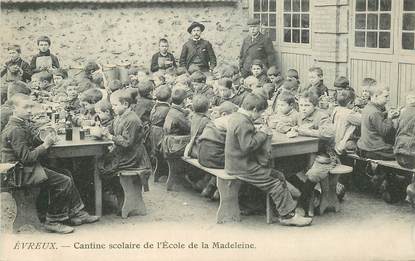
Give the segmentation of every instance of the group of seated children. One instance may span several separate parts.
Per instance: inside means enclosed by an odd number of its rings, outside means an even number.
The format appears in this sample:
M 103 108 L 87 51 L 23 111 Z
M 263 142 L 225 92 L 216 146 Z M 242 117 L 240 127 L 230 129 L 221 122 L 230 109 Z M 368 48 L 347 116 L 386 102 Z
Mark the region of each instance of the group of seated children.
M 242 80 L 237 66 L 225 63 L 215 68 L 212 72 L 202 73 L 197 66 L 191 66 L 187 69 L 176 66 L 174 58 L 168 51 L 168 42 L 164 39 L 160 40 L 160 52 L 153 56 L 150 74 L 146 69 L 130 68 L 128 81 L 108 77 L 97 62 L 88 62 L 82 71 L 69 77 L 67 72 L 61 69 L 57 58 L 49 52 L 50 40 L 46 36 L 38 40 L 39 52 L 29 65 L 21 60 L 19 46 L 10 47 L 11 58 L 2 72 L 2 162 L 16 160 L 21 162 L 28 174 L 27 185 L 41 183 L 50 194 L 45 226 L 49 231 L 61 233 L 73 232 L 72 225 L 95 222 L 99 217 L 87 215 L 72 178 L 51 170 L 43 166 L 49 162 L 39 160 L 56 141 L 52 133 L 39 141 L 39 121 L 45 122 L 45 118 L 33 102 L 58 104 L 57 109 L 64 123 L 91 129 L 91 134 L 111 140 L 113 144 L 99 162 L 99 170 L 110 190 L 117 171 L 127 168 L 137 168 L 147 173 L 152 169 L 156 169 L 155 180 L 167 170 L 167 162 L 173 169 L 181 156 L 197 158 L 201 165 L 211 168 L 225 168 L 225 172 L 271 195 L 282 225 L 306 226 L 312 223 L 308 210 L 311 196 L 317 183 L 326 178 L 330 170 L 339 163 L 339 156 L 350 150 L 356 149 L 355 129 L 360 129 L 361 135 L 357 143 L 357 151 L 367 157 L 397 160 L 405 168 L 414 168 L 415 146 L 415 108 L 415 91 L 408 92 L 406 106 L 402 111 L 395 125 L 392 120 L 399 115 L 395 112 L 387 112 L 385 108 L 389 94 L 388 90 L 370 79 L 365 79 L 364 94 L 355 103 L 355 92 L 345 77 L 337 78 L 331 89 L 323 85 L 323 70 L 318 67 L 309 68 L 309 84 L 301 85 L 298 72 L 293 69 L 288 70 L 283 78 L 280 71 L 274 67 L 266 69 L 260 61 L 253 61 L 250 76 Z M 300 135 L 320 138 L 319 151 L 310 169 L 306 168 L 297 187 L 301 192 L 297 203 L 283 173 L 270 167 L 269 151 L 272 135 L 285 135 L 292 138 Z M 219 198 L 214 178 L 203 176 L 196 178 L 187 176 L 187 180 L 200 190 L 203 196 Z M 297 207 L 305 209 L 305 214 L 295 211 Z M 76 171 L 86 171 L 81 167 Z

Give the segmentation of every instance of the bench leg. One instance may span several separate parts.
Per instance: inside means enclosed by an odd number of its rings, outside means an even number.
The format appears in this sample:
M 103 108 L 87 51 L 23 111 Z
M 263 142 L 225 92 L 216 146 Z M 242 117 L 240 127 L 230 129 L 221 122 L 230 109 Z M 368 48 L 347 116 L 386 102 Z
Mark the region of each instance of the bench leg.
M 241 182 L 237 180 L 225 180 L 218 177 L 217 180 L 217 185 L 220 195 L 220 202 L 219 207 L 217 213 L 217 223 L 234 222 L 240 222 L 240 211 L 238 199 L 238 195 L 241 184 Z
M 330 190 L 329 185 L 329 176 L 327 176 L 327 177 L 320 181 L 321 191 L 321 199 L 320 203 L 319 210 L 320 215 L 324 214 L 325 211 L 330 207 L 329 190 Z
M 177 182 L 178 174 L 182 165 L 180 163 L 180 159 L 169 159 L 167 160 L 169 172 L 168 178 L 166 184 L 167 191 L 173 191 L 177 185 Z
M 320 182 L 322 191 L 321 196 L 320 210 L 320 214 L 323 214 L 328 208 L 333 209 L 337 213 L 340 209 L 340 204 L 338 200 L 336 192 L 336 188 L 338 180 L 338 175 L 330 174 L 329 175 L 329 176 Z
M 38 216 L 36 207 L 36 203 L 38 196 L 40 192 L 40 188 L 34 187 L 33 188 L 13 190 L 12 195 L 16 202 L 17 209 L 16 218 L 13 224 L 13 228 L 14 232 L 21 232 L 31 227 L 33 227 L 38 230 L 40 229 L 41 225 Z
M 329 197 L 328 195 L 329 202 L 329 206 L 336 212 L 340 211 L 340 204 L 337 195 L 336 191 L 337 185 L 339 179 L 339 175 L 331 174 L 329 176 Z
M 0 233 L 12 233 L 13 231 L 13 224 L 16 218 L 17 208 L 15 201 L 10 192 L 1 192 L 0 197 L 1 201 L 0 205 L 1 209 L 0 218 L 1 216 L 0 229 Z
M 271 197 L 269 193 L 267 193 L 266 196 L 266 223 L 268 224 L 272 224 L 273 217 L 272 202 Z
M 142 193 L 142 188 L 139 176 L 136 175 L 132 176 L 124 176 L 120 175 L 120 183 L 124 192 L 121 209 L 121 214 L 122 218 L 127 218 L 128 216 L 139 215 L 146 215 L 146 209 L 145 204 L 143 200 Z

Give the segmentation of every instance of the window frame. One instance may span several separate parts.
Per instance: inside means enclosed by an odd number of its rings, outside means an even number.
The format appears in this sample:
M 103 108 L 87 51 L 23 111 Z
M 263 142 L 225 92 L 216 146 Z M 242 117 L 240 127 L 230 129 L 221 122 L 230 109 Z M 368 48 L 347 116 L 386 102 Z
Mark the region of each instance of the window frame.
M 308 12 L 304 12 L 300 10 L 300 12 L 295 12 L 291 11 L 286 13 L 284 10 L 284 0 L 277 0 L 280 1 L 280 19 L 279 19 L 281 26 L 279 32 L 281 37 L 280 38 L 280 45 L 284 47 L 298 48 L 302 48 L 311 49 L 312 47 L 312 39 L 313 34 L 312 25 L 312 15 L 313 11 L 312 6 L 312 0 L 308 0 L 309 4 L 309 8 Z M 301 23 L 301 14 L 308 14 L 309 16 L 309 28 L 308 26 L 309 34 L 309 42 L 307 43 L 303 43 L 285 42 L 284 39 L 284 29 L 285 31 L 284 22 L 284 15 L 286 14 L 290 14 L 291 16 L 291 24 L 292 22 L 292 15 L 295 14 L 300 14 L 300 25 Z M 301 38 L 301 28 L 303 27 L 298 27 L 298 30 L 300 30 L 300 40 Z M 292 26 L 288 28 L 290 28 L 292 31 L 293 27 Z M 292 0 L 290 0 L 292 6 Z
M 303 49 L 306 50 L 305 53 L 309 53 L 312 46 L 313 34 L 312 21 L 313 7 L 312 2 L 313 1 L 309 0 L 309 9 L 308 13 L 310 17 L 309 24 L 309 29 L 310 33 L 309 38 L 309 44 L 303 43 L 290 43 L 284 42 L 283 35 L 284 28 L 283 23 L 283 4 L 284 4 L 282 0 L 276 0 L 276 12 L 275 10 L 276 17 L 276 27 L 275 25 L 276 33 L 276 40 L 272 41 L 275 46 L 288 48 L 294 50 L 299 50 Z M 254 17 L 254 0 L 248 0 L 248 7 L 249 17 L 252 18 Z M 265 34 L 265 30 L 270 26 L 264 28 L 261 24 L 261 32 Z
M 404 32 L 407 32 L 404 30 L 403 29 L 403 17 L 405 13 L 410 13 L 415 14 L 415 11 L 404 11 L 404 0 L 401 0 L 400 3 L 399 10 L 399 14 L 400 14 L 398 18 L 399 22 L 398 25 L 399 27 L 397 31 L 398 31 L 398 37 L 397 35 L 398 44 L 398 48 L 397 48 L 399 53 L 405 55 L 415 56 L 415 49 L 410 50 L 408 49 L 403 49 L 403 41 L 402 37 Z M 413 32 L 415 35 L 415 30 L 413 31 L 408 31 L 409 32 Z
M 391 0 L 391 12 L 390 10 L 391 19 L 390 24 L 391 22 L 389 33 L 390 31 L 390 39 L 391 39 L 389 48 L 383 48 L 375 47 L 377 48 L 365 47 L 359 47 L 355 46 L 356 20 L 356 4 L 357 0 L 352 0 L 352 9 L 350 13 L 351 15 L 350 24 L 351 34 L 350 41 L 350 45 L 351 51 L 357 52 L 368 53 L 390 54 L 394 54 L 395 46 L 396 32 L 393 31 L 396 27 L 396 15 L 395 16 L 396 9 L 396 5 L 394 8 L 393 0 Z M 378 11 L 367 11 L 361 12 L 367 15 L 368 14 L 373 13 L 382 14 Z M 378 29 L 373 31 L 379 32 L 386 31 Z M 371 30 L 363 29 L 365 30 L 356 30 L 358 31 L 362 31 L 366 32 Z M 380 22 L 378 18 L 378 27 Z M 366 39 L 365 42 L 366 45 Z M 379 46 L 379 40 L 378 43 Z M 364 0 L 367 1 L 369 0 Z
M 279 7 L 277 2 L 281 0 L 275 0 L 276 6 L 276 10 L 274 11 L 269 11 L 269 0 L 268 1 L 268 11 L 264 12 L 255 12 L 254 9 L 254 1 L 256 0 L 249 0 L 249 17 L 253 19 L 255 14 L 259 14 L 261 17 L 261 14 L 266 13 L 268 16 L 268 25 L 269 23 L 269 14 L 275 14 L 275 26 L 264 26 L 262 23 L 261 18 L 260 21 L 261 21 L 260 28 L 260 32 L 264 34 L 265 35 L 269 36 L 267 30 L 272 29 L 270 28 L 275 29 L 275 40 L 271 39 L 274 44 L 278 42 L 279 35 L 278 34 L 278 28 L 279 22 L 278 17 L 278 13 Z M 262 0 L 258 0 L 261 2 L 262 4 Z

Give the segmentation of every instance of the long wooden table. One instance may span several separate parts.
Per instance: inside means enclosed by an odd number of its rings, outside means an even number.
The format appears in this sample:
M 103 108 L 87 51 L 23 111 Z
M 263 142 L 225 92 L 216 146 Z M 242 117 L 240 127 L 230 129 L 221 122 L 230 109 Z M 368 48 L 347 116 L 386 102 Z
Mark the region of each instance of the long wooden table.
M 294 138 L 289 138 L 283 134 L 274 134 L 272 138 L 272 158 L 276 158 L 290 156 L 306 154 L 312 154 L 317 153 L 319 140 L 318 138 L 301 136 L 298 136 Z
M 100 216 L 102 215 L 102 185 L 101 181 L 97 167 L 97 158 L 105 153 L 107 147 L 113 144 L 113 141 L 103 140 L 96 140 L 90 137 L 85 137 L 84 141 L 79 139 L 79 132 L 77 137 L 75 132 L 74 139 L 71 141 L 66 141 L 64 135 L 59 135 L 59 140 L 57 143 L 50 147 L 48 154 L 48 158 L 66 158 L 89 157 L 93 157 L 93 161 L 91 163 L 94 167 L 94 171 L 93 175 L 94 177 L 95 199 L 95 215 Z

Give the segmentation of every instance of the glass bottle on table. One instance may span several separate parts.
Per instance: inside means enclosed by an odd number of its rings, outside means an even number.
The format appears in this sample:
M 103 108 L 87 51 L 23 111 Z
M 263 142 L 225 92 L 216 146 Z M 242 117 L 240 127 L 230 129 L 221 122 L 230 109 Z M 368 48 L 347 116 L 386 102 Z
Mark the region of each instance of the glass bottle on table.
M 73 137 L 73 132 L 72 121 L 72 117 L 69 113 L 66 118 L 65 127 L 65 139 L 68 141 L 72 141 Z

